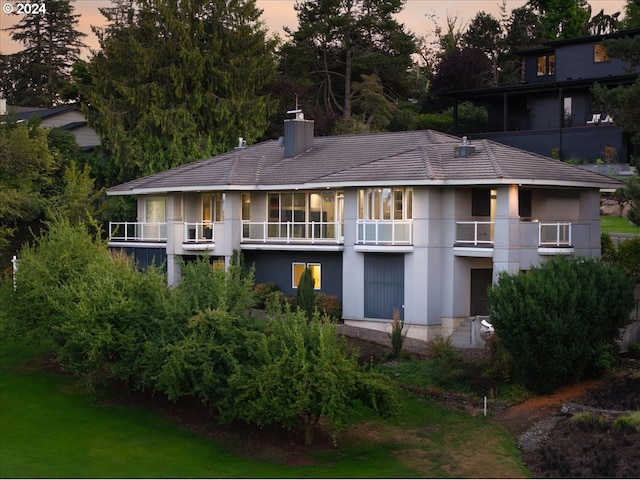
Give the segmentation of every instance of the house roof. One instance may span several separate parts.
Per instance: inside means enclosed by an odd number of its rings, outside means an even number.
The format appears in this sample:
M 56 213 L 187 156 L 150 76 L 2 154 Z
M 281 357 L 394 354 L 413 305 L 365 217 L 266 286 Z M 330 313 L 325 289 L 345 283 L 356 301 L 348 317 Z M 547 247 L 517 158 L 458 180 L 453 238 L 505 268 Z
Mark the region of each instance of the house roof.
M 79 110 L 79 106 L 75 105 L 67 105 L 49 109 L 36 108 L 29 110 L 18 111 L 17 114 L 19 120 L 28 120 L 36 116 L 42 119 L 44 119 L 58 115 L 66 112 L 75 110 Z
M 587 171 L 560 161 L 487 140 L 474 140 L 475 153 L 467 157 L 455 157 L 454 150 L 461 142 L 460 138 L 431 130 L 323 137 L 315 137 L 312 149 L 287 159 L 277 140 L 268 141 L 131 181 L 111 188 L 106 192 L 110 195 L 127 195 L 206 190 L 252 190 L 342 188 L 351 186 L 418 185 L 487 185 L 510 184 L 591 188 L 619 188 L 623 183 L 604 175 Z

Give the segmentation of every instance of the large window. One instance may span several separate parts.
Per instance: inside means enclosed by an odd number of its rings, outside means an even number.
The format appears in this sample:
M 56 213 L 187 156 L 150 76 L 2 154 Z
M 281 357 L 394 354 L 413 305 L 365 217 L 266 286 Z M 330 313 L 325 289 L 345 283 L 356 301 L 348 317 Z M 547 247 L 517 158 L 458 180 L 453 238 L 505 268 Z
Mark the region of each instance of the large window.
M 600 43 L 594 45 L 594 63 L 598 63 L 607 62 L 609 61 L 609 58 L 606 49 L 604 45 Z
M 292 288 L 298 288 L 300 279 L 306 268 L 310 269 L 312 278 L 314 283 L 314 289 L 318 291 L 321 287 L 321 264 L 315 263 L 308 263 L 294 262 L 292 265 Z
M 542 55 L 538 56 L 537 61 L 537 76 L 548 76 L 555 75 L 555 54 L 549 54 L 547 55 Z
M 216 192 L 218 193 L 206 193 L 202 195 L 202 220 L 205 222 L 216 222 L 223 221 L 222 208 L 222 193 Z
M 268 208 L 269 236 L 283 236 L 299 238 L 336 238 L 336 225 L 342 220 L 343 192 L 312 191 L 310 192 L 292 192 L 270 193 L 268 197 Z
M 166 222 L 166 198 L 158 196 L 153 196 L 145 198 L 145 223 L 162 223 Z
M 408 220 L 412 219 L 413 195 L 413 189 L 384 187 L 386 188 L 373 188 L 360 190 L 358 194 L 359 203 L 358 208 L 359 220 Z

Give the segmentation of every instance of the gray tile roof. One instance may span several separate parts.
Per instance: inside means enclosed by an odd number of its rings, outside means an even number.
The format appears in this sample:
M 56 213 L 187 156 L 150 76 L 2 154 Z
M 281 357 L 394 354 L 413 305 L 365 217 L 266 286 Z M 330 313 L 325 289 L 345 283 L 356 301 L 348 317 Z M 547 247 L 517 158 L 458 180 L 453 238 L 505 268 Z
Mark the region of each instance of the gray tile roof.
M 363 185 L 461 185 L 517 183 L 527 185 L 569 186 L 595 188 L 619 188 L 623 183 L 606 176 L 587 171 L 560 161 L 487 140 L 471 141 L 477 150 L 471 156 L 458 158 L 454 157 L 454 147 L 461 143 L 460 138 L 429 130 L 326 137 L 315 137 L 313 148 L 295 157 L 285 158 L 277 140 L 268 141 L 118 185 L 108 190 L 110 195 L 119 195 L 201 190 L 344 187 Z

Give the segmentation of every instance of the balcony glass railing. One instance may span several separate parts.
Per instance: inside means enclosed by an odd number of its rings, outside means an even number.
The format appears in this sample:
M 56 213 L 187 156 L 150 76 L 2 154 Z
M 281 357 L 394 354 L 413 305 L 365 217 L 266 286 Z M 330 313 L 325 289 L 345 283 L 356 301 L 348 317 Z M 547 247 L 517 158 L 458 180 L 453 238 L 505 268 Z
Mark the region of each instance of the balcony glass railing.
M 167 239 L 167 223 L 126 222 L 109 222 L 109 241 L 156 242 L 165 242 Z
M 567 222 L 545 223 L 541 222 L 539 225 L 539 247 L 569 247 L 572 245 L 571 232 L 571 223 Z
M 466 246 L 493 246 L 494 240 L 493 234 L 494 228 L 494 222 L 488 221 L 461 221 L 456 223 L 456 244 Z
M 214 243 L 214 226 L 212 222 L 208 221 L 203 222 L 187 223 L 184 224 L 184 243 Z
M 357 220 L 357 244 L 378 245 L 412 245 L 412 220 Z
M 292 243 L 343 243 L 342 222 L 259 222 L 243 221 L 242 226 L 242 241 L 257 241 L 265 243 L 270 241 Z

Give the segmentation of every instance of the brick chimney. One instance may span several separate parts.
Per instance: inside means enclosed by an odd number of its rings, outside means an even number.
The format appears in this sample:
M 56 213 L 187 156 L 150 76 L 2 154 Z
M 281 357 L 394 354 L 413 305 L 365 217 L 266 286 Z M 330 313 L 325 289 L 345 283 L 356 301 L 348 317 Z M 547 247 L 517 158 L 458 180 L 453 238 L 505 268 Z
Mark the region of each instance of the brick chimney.
M 314 120 L 304 120 L 304 115 L 300 109 L 288 111 L 287 113 L 296 115 L 295 119 L 285 119 L 284 124 L 284 157 L 294 157 L 302 153 L 307 151 L 313 147 L 314 135 Z

